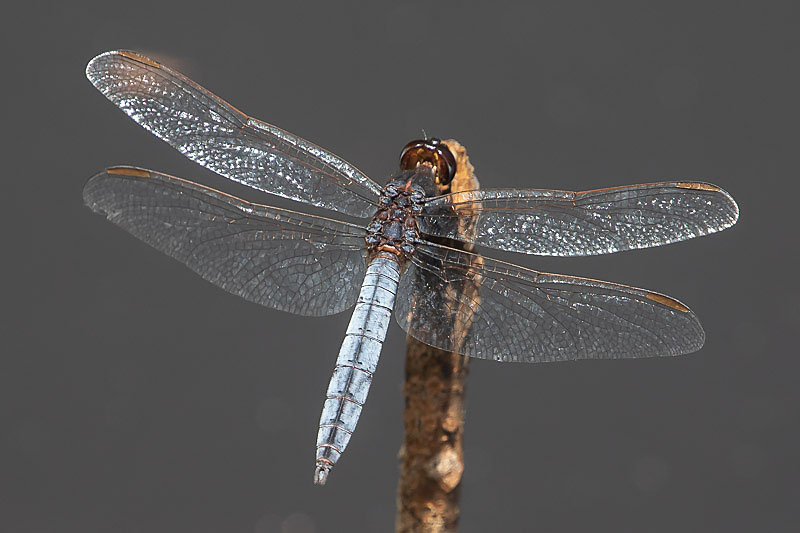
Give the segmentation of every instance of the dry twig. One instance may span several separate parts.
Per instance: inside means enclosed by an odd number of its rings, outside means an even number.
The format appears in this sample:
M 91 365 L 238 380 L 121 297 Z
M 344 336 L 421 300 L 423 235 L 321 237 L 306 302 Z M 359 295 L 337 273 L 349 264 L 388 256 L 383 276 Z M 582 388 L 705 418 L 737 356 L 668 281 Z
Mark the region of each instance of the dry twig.
M 406 404 L 404 416 L 405 438 L 399 454 L 400 471 L 396 532 L 449 532 L 458 530 L 460 484 L 464 468 L 463 441 L 465 383 L 468 372 L 467 357 L 431 347 L 408 336 L 404 390 Z M 455 141 L 444 141 L 456 157 L 458 171 L 451 185 L 451 193 L 477 189 L 479 185 L 467 156 L 465 148 Z M 453 323 L 454 338 L 463 337 L 470 324 Z M 472 299 L 479 298 L 475 286 L 465 286 L 460 290 L 473 292 Z M 460 228 L 467 233 L 473 228 Z

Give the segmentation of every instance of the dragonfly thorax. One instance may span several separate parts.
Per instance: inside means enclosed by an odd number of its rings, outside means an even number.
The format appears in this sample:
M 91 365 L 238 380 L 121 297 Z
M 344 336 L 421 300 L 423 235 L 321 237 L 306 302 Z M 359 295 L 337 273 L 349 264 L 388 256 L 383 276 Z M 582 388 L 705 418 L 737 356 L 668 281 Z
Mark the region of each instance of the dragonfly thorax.
M 388 253 L 403 260 L 413 253 L 415 244 L 419 238 L 416 217 L 421 211 L 425 199 L 430 193 L 425 184 L 433 184 L 430 169 L 421 168 L 415 171 L 403 172 L 389 180 L 382 190 L 379 202 L 381 206 L 375 214 L 367 228 L 366 240 L 372 256 Z

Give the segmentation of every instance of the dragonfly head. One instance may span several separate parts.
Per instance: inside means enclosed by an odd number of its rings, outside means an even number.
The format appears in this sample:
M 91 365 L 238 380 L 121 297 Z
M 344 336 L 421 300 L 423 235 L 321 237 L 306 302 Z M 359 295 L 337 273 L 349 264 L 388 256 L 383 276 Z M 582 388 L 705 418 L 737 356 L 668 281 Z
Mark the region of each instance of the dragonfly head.
M 437 138 L 413 140 L 404 147 L 400 157 L 400 166 L 402 170 L 413 170 L 421 164 L 427 164 L 433 168 L 437 185 L 445 187 L 451 182 L 456 172 L 456 160 L 449 148 Z

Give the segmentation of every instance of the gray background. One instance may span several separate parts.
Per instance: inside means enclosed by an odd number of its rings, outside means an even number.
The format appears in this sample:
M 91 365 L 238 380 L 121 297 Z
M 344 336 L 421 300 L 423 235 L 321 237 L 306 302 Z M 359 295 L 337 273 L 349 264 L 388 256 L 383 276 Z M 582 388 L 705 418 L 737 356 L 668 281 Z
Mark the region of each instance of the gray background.
M 422 133 L 460 139 L 468 148 L 484 187 L 592 188 L 674 177 L 709 179 L 731 192 L 741 206 L 741 222 L 722 234 L 658 249 L 586 259 L 513 258 L 524 266 L 638 285 L 669 294 L 693 306 L 707 330 L 707 346 L 695 355 L 670 359 L 531 365 L 473 362 L 469 379 L 462 531 L 796 531 L 800 522 L 798 348 L 797 232 L 798 158 L 798 13 L 786 2 L 620 4 L 595 2 L 465 6 L 457 2 L 349 3 L 262 2 L 246 8 L 232 4 L 114 3 L 44 7 L 27 1 L 3 13 L 3 109 L 3 308 L 0 384 L 0 530 L 12 532 L 267 532 L 388 531 L 393 522 L 401 425 L 404 335 L 392 325 L 367 407 L 351 444 L 325 488 L 312 486 L 313 446 L 323 395 L 349 316 L 300 318 L 256 306 L 220 291 L 84 208 L 80 192 L 87 177 L 110 164 L 134 164 L 189 178 L 257 200 L 270 199 L 231 184 L 196 165 L 140 128 L 94 90 L 82 74 L 89 58 L 114 47 L 138 49 L 174 66 L 246 112 L 297 133 L 341 155 L 381 182 L 395 169 L 399 148 Z

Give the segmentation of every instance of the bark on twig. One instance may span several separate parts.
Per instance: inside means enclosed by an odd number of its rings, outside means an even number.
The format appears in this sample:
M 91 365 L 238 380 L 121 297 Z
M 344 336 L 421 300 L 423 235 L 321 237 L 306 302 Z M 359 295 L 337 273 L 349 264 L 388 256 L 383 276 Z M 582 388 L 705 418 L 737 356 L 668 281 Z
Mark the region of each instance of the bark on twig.
M 460 485 L 464 468 L 463 443 L 465 383 L 468 372 L 468 357 L 430 347 L 408 336 L 404 392 L 406 403 L 404 415 L 405 433 L 404 441 L 399 453 L 400 465 L 396 532 L 450 532 L 458 530 Z M 477 189 L 479 185 L 464 148 L 458 142 L 450 140 L 445 142 L 456 157 L 458 171 L 451 185 L 451 193 Z M 470 324 L 453 324 L 453 338 L 463 338 Z M 465 286 L 460 289 L 472 293 L 473 300 L 478 298 L 475 286 Z M 473 229 L 465 227 L 458 230 L 468 232 Z

